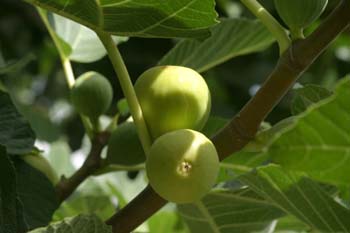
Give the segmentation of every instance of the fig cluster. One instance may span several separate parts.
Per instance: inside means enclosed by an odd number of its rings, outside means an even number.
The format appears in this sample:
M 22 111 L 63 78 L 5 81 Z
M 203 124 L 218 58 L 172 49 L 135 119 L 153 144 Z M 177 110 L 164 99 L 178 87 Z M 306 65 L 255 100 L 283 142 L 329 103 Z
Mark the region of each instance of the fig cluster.
M 146 161 L 146 171 L 151 186 L 160 196 L 169 201 L 177 203 L 188 203 L 196 201 L 202 198 L 212 187 L 216 181 L 219 169 L 219 161 L 216 149 L 210 140 L 199 131 L 203 128 L 209 116 L 211 105 L 211 99 L 209 90 L 207 84 L 200 74 L 189 68 L 178 66 L 159 66 L 150 69 L 143 73 L 138 79 L 135 85 L 135 90 L 149 131 L 154 141 Z
M 145 122 L 153 142 L 152 146 L 146 159 L 137 131 L 135 124 L 127 121 L 117 126 L 113 131 L 109 140 L 106 160 L 106 164 L 114 164 L 130 166 L 145 162 L 147 175 L 151 186 L 160 196 L 169 201 L 177 203 L 187 203 L 194 202 L 202 198 L 215 184 L 219 170 L 219 160 L 216 149 L 212 143 L 206 136 L 199 132 L 205 125 L 209 116 L 211 107 L 211 98 L 209 88 L 201 75 L 192 69 L 179 66 L 158 66 L 145 71 L 137 80 L 134 87 L 136 95 L 141 107 Z M 95 120 L 106 111 L 112 100 L 112 89 L 108 81 L 101 75 L 95 72 L 89 72 L 78 78 L 71 92 L 71 99 L 78 112 L 89 117 L 90 119 Z

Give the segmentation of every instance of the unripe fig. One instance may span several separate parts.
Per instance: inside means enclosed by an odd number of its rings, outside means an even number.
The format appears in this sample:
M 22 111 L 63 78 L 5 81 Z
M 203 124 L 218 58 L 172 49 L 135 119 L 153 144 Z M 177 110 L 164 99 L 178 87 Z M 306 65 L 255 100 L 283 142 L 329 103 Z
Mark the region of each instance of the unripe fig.
M 108 164 L 112 164 L 127 165 L 127 166 L 139 164 L 145 162 L 145 156 L 137 131 L 135 124 L 132 122 L 125 122 L 118 126 L 112 133 L 109 140 L 106 161 Z
M 164 134 L 157 139 L 152 146 L 146 161 L 146 171 L 151 186 L 160 196 L 169 201 L 177 203 L 189 203 L 194 202 L 202 198 L 212 187 L 215 183 L 218 176 L 219 168 L 219 160 L 217 152 L 213 144 L 209 139 L 199 132 L 187 129 L 181 129 Z
M 113 91 L 111 86 L 109 82 L 105 77 L 98 73 L 94 72 L 87 72 L 79 77 L 76 81 L 71 91 L 71 100 L 77 111 L 82 114 L 87 116 L 92 119 L 95 120 L 102 114 L 107 110 L 111 103 L 113 95 Z
M 321 15 L 325 8 L 329 0 L 274 0 L 275 6 L 280 16 L 290 29 L 293 36 L 297 38 L 303 37 L 303 29 L 310 25 L 313 22 Z
M 210 112 L 211 104 L 211 99 L 208 87 L 201 75 L 195 71 L 189 68 L 178 66 L 159 66 L 150 69 L 143 73 L 138 79 L 135 85 L 135 90 L 142 109 L 147 126 L 153 139 L 155 139 L 163 134 L 174 130 L 188 128 L 188 129 L 201 130 L 207 121 Z
M 24 160 L 24 161 L 34 168 L 38 170 L 46 176 L 51 182 L 54 185 L 58 183 L 59 179 L 57 175 L 53 169 L 50 164 L 42 155 L 38 154 L 27 154 L 20 157 Z

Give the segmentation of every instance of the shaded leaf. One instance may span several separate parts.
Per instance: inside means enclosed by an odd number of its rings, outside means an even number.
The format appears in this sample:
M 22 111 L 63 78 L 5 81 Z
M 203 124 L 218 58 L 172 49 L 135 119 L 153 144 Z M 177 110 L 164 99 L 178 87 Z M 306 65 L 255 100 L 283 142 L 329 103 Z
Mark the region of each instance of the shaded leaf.
M 19 233 L 27 231 L 27 226 L 24 219 L 22 207 L 17 195 L 16 180 L 16 176 L 15 169 L 13 165 L 6 152 L 6 148 L 0 145 L 0 233 Z
M 80 215 L 75 217 L 67 218 L 60 222 L 52 224 L 46 228 L 42 228 L 31 231 L 30 233 L 112 233 L 111 227 L 106 225 L 103 221 L 96 216 L 94 215 Z
M 258 232 L 270 227 L 274 220 L 285 215 L 283 211 L 270 204 L 250 189 L 245 188 L 235 191 L 220 191 L 212 192 L 206 196 L 200 201 L 196 203 L 183 205 L 178 205 L 180 215 L 184 218 L 192 232 L 213 233 L 231 233 Z
M 301 88 L 295 90 L 295 94 L 292 101 L 291 106 L 291 111 L 293 115 L 297 115 L 301 113 L 306 110 L 309 106 L 318 102 L 328 97 L 333 93 L 327 89 L 317 85 L 309 84 L 311 85 L 306 85 L 305 87 Z
M 28 2 L 71 19 L 94 30 L 102 30 L 115 35 L 124 36 L 151 37 L 164 37 L 168 38 L 173 37 L 204 37 L 209 36 L 209 32 L 208 27 L 216 23 L 216 13 L 214 9 L 215 0 L 189 0 L 167 1 L 145 0 L 105 0 L 101 1 L 87 0 L 25 0 Z
M 169 53 L 165 55 L 159 63 L 159 65 L 177 65 L 189 67 L 201 72 L 205 71 L 234 57 L 246 54 L 260 51 L 271 45 L 274 39 L 268 31 L 258 20 L 240 19 L 222 19 L 221 23 L 212 28 L 212 36 L 203 41 L 191 40 L 189 39 L 180 41 Z
M 12 102 L 10 96 L 6 93 L 0 91 L 0 144 L 6 146 L 8 154 L 23 154 L 28 153 L 32 151 L 35 139 L 35 135 L 33 131 L 27 121 L 21 116 Z
M 29 54 L 16 61 L 14 61 L 4 65 L 0 65 L 0 75 L 2 75 L 19 72 L 20 71 L 32 61 L 36 58 L 35 57 L 34 54 Z
M 38 227 L 45 226 L 50 222 L 54 211 L 58 208 L 59 204 L 57 199 L 55 190 L 52 184 L 46 176 L 38 170 L 32 167 L 23 161 L 19 159 L 15 161 L 16 172 L 17 174 L 17 187 L 18 193 L 24 208 L 24 216 L 27 223 L 30 229 L 33 229 Z
M 63 203 L 60 207 L 55 213 L 54 218 L 55 221 L 60 221 L 67 217 L 71 217 L 75 216 L 79 214 L 94 214 L 102 219 L 107 219 L 114 214 L 116 209 L 111 202 L 111 198 L 109 196 L 101 194 L 91 195 L 87 195 L 83 194 L 74 196 Z
M 326 193 L 317 183 L 306 177 L 304 173 L 290 172 L 285 172 L 284 169 L 276 165 L 269 165 L 269 166 L 258 168 L 256 172 L 244 175 L 239 179 L 242 181 L 255 191 L 259 193 L 271 203 L 277 205 L 286 212 L 293 215 L 314 229 L 324 232 L 350 232 L 350 210 L 341 205 Z

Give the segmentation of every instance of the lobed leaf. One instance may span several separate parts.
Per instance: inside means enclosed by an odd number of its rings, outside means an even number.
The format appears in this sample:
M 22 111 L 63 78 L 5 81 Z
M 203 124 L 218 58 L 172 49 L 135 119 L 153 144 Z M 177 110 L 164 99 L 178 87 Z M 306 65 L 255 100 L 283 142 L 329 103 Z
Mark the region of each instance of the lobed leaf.
M 77 215 L 79 216 L 67 218 L 62 221 L 52 224 L 46 228 L 42 228 L 31 231 L 30 233 L 66 233 L 112 233 L 111 227 L 106 225 L 103 221 L 94 215 Z
M 287 130 L 279 136 L 269 148 L 267 152 L 274 162 L 280 164 L 285 168 L 298 171 L 305 171 L 314 178 L 319 180 L 336 184 L 342 184 L 349 185 L 350 181 L 350 172 L 349 174 L 350 161 L 350 78 L 346 78 L 337 85 L 334 95 L 309 108 L 305 113 L 295 118 L 294 124 Z
M 55 31 L 61 40 L 61 44 L 66 43 L 66 45 L 61 45 L 62 48 L 69 47 L 66 51 L 66 55 L 70 60 L 83 63 L 88 63 L 96 61 L 104 57 L 107 53 L 102 43 L 94 31 L 86 27 L 71 20 L 56 14 L 52 14 L 52 25 Z M 123 42 L 128 39 L 124 37 L 113 37 L 116 44 Z
M 135 37 L 162 37 L 166 38 L 177 37 L 188 37 L 192 38 L 205 37 L 209 36 L 209 27 L 215 24 L 217 15 L 214 8 L 215 4 L 215 0 L 185 0 L 169 1 L 147 0 L 103 0 L 99 1 L 91 0 L 25 0 L 30 3 L 71 19 L 90 28 L 95 31 L 104 31 L 115 35 Z
M 267 228 L 270 228 L 275 219 L 282 217 L 285 214 L 281 210 L 270 204 L 250 189 L 244 188 L 236 191 L 216 191 L 212 192 L 206 196 L 200 201 L 192 204 L 178 205 L 180 215 L 184 218 L 192 232 L 219 233 L 230 233 L 259 232 Z
M 305 173 L 295 172 L 287 172 L 282 168 L 276 165 L 269 165 L 269 166 L 258 168 L 256 172 L 247 174 L 240 177 L 240 180 L 267 199 L 269 203 L 277 205 L 287 213 L 293 215 L 314 229 L 316 229 L 322 232 L 350 232 L 350 223 L 348 220 L 350 217 L 350 210 L 337 202 L 330 196 L 316 183 L 307 177 Z
M 292 100 L 291 107 L 291 111 L 293 115 L 297 115 L 303 112 L 310 106 L 328 97 L 333 93 L 327 89 L 317 85 L 309 84 L 302 88 L 296 89 L 295 91 L 295 95 Z
M 266 28 L 258 20 L 240 19 L 222 19 L 221 23 L 212 28 L 212 36 L 203 41 L 186 39 L 181 41 L 160 60 L 159 65 L 177 65 L 189 67 L 198 71 L 199 72 L 203 72 L 234 57 L 260 51 L 264 49 L 273 43 L 274 39 Z

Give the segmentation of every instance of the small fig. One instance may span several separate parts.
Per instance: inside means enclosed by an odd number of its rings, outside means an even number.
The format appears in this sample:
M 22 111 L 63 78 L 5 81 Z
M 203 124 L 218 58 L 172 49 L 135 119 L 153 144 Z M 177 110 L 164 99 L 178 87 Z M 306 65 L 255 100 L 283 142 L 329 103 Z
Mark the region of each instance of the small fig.
M 115 129 L 112 133 L 109 140 L 107 154 L 106 162 L 109 164 L 116 164 L 129 166 L 139 164 L 145 162 L 145 156 L 142 145 L 138 136 L 137 130 L 135 124 L 132 122 L 124 122 Z
M 274 0 L 275 6 L 279 15 L 282 19 L 287 25 L 290 29 L 293 37 L 296 38 L 303 38 L 303 29 L 308 26 L 316 20 L 317 20 L 324 10 L 329 0 Z
M 151 186 L 160 196 L 169 201 L 177 203 L 189 203 L 194 202 L 202 198 L 212 187 L 215 183 L 218 176 L 219 168 L 219 160 L 217 152 L 213 144 L 209 139 L 199 132 L 187 129 L 181 129 L 164 134 L 157 139 L 152 146 L 146 161 L 146 171 Z
M 143 73 L 138 79 L 135 85 L 135 90 L 142 109 L 147 126 L 153 139 L 154 139 L 168 132 L 175 130 L 189 128 L 187 129 L 201 130 L 207 121 L 210 112 L 211 104 L 211 99 L 209 90 L 205 81 L 199 73 L 189 68 L 178 66 L 158 66 L 150 69 Z
M 82 114 L 87 116 L 92 119 L 95 120 L 102 114 L 107 110 L 111 103 L 113 95 L 113 91 L 111 86 L 109 82 L 105 77 L 98 73 L 94 72 L 87 72 L 79 77 L 76 81 L 71 91 L 71 100 L 77 111 Z
M 46 176 L 51 182 L 54 185 L 58 183 L 59 179 L 57 175 L 53 169 L 50 164 L 42 155 L 38 154 L 27 154 L 20 157 L 25 161 L 25 162 L 34 168 L 38 170 Z

